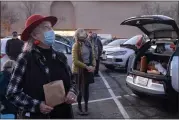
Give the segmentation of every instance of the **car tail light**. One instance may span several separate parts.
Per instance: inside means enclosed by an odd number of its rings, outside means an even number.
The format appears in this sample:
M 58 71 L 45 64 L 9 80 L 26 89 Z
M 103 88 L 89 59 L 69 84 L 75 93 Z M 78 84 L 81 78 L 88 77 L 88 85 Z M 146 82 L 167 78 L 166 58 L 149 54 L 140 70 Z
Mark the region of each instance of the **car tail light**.
M 174 44 L 170 44 L 170 48 L 174 49 L 172 50 L 175 51 L 176 50 L 176 46 Z
M 162 84 L 162 82 L 161 81 L 153 80 L 152 79 L 152 83 Z
M 1 54 L 0 56 L 0 60 L 1 59 L 7 54 Z

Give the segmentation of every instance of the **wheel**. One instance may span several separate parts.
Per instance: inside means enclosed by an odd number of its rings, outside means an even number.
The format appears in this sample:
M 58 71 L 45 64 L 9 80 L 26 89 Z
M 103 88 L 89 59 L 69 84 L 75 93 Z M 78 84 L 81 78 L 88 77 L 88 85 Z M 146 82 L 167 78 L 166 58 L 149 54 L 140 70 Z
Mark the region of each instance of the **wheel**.
M 135 94 L 139 97 L 141 98 L 145 98 L 147 95 L 143 93 L 133 90 L 132 90 L 134 94 Z
M 106 65 L 104 66 L 108 69 L 114 70 L 115 67 L 111 65 Z

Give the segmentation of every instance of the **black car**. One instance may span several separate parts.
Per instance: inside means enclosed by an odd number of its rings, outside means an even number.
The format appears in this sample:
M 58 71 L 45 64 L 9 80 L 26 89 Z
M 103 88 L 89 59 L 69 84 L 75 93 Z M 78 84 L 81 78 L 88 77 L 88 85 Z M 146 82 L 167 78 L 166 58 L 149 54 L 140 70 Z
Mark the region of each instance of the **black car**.
M 143 45 L 140 49 L 136 51 L 134 55 L 130 57 L 128 67 L 128 71 L 126 81 L 127 86 L 137 95 L 140 97 L 143 97 L 148 95 L 153 96 L 161 96 L 166 99 L 164 99 L 168 109 L 176 112 L 178 108 L 179 78 L 179 43 L 178 39 L 179 35 L 179 30 L 174 20 L 168 16 L 158 15 L 143 15 L 145 16 L 132 17 L 122 22 L 121 25 L 127 25 L 137 27 L 142 31 L 148 36 L 150 40 Z M 173 45 L 174 47 L 170 47 Z

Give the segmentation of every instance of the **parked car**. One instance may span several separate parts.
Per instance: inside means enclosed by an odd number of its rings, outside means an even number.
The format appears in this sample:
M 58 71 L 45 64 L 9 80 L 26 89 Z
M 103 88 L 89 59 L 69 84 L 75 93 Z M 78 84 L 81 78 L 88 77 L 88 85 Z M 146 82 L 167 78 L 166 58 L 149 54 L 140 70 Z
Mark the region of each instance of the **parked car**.
M 4 64 L 8 59 L 9 61 L 9 58 L 6 53 L 6 44 L 8 40 L 13 39 L 9 37 L 6 38 L 2 38 L 1 41 L 1 53 L 0 57 L 1 65 L 1 70 L 2 72 L 2 68 Z
M 105 50 L 105 49 L 119 46 L 128 40 L 126 39 L 117 39 L 113 41 L 108 44 L 103 46 L 103 50 Z
M 105 49 L 102 54 L 101 59 L 101 63 L 105 65 L 106 68 L 110 69 L 114 69 L 118 68 L 120 69 L 124 69 L 126 70 L 127 68 L 129 57 L 134 54 L 137 49 L 137 44 L 141 44 L 142 45 L 145 41 L 146 39 L 144 35 L 137 35 L 133 37 L 128 40 L 119 46 Z
M 178 108 L 179 78 L 179 46 L 178 48 L 179 43 L 178 39 L 179 35 L 179 30 L 173 18 L 161 15 L 144 15 L 146 16 L 133 17 L 123 21 L 120 25 L 127 25 L 137 27 L 142 31 L 148 36 L 150 40 L 143 45 L 134 55 L 130 57 L 126 81 L 127 85 L 134 93 L 140 97 L 143 97 L 147 95 L 156 96 L 160 96 L 164 97 L 166 101 L 165 104 L 168 109 L 176 112 Z
M 59 41 L 55 40 L 55 42 L 52 47 L 54 48 L 54 50 L 64 53 L 66 56 L 67 57 L 69 66 L 72 68 L 72 57 L 71 52 L 72 54 L 72 50 L 71 46 Z
M 72 51 L 71 48 L 72 50 L 71 46 L 63 42 L 56 40 L 55 41 L 52 47 L 54 48 L 54 50 L 61 52 L 65 54 L 71 54 Z
M 68 38 L 64 37 L 66 36 L 57 35 L 56 33 L 55 37 L 56 35 L 56 41 L 59 41 L 66 44 L 70 46 L 72 46 L 74 42 L 75 41 Z

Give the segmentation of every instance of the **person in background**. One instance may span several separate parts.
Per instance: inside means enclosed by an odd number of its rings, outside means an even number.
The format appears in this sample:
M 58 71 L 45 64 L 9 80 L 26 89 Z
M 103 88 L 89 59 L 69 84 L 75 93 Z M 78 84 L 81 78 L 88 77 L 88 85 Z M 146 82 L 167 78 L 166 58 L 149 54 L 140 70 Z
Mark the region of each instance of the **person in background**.
M 98 72 L 99 72 L 100 56 L 102 55 L 103 47 L 103 46 L 100 39 L 97 35 L 96 33 L 93 33 L 89 35 L 89 38 L 92 45 L 95 51 L 96 66 L 94 74 L 96 74 L 94 75 L 98 77 L 99 76 Z
M 75 42 L 72 49 L 72 62 L 73 60 L 72 67 L 72 72 L 76 78 L 78 87 L 79 93 L 77 100 L 78 102 L 78 106 L 79 114 L 82 115 L 88 115 L 88 109 L 89 91 L 89 84 L 94 83 L 94 77 L 93 73 L 95 68 L 96 63 L 95 61 L 94 50 L 92 46 L 87 37 L 89 37 L 84 29 L 77 29 L 75 33 Z M 83 111 L 81 104 L 82 97 L 84 98 L 85 104 L 85 111 Z
M 18 35 L 16 31 L 15 30 L 12 34 L 13 38 L 12 39 L 7 41 L 6 46 L 6 53 L 9 57 L 11 60 L 16 60 L 18 56 L 22 51 L 22 50 L 24 43 L 22 40 L 18 39 Z
M 25 24 L 25 29 L 22 33 L 21 37 L 23 41 L 25 41 L 23 52 L 18 56 L 17 63 L 12 74 L 12 76 L 8 86 L 6 98 L 10 101 L 24 112 L 24 115 L 28 115 L 31 119 L 69 119 L 74 118 L 72 108 L 72 103 L 76 102 L 77 97 L 77 93 L 75 81 L 72 78 L 72 74 L 69 66 L 68 65 L 66 56 L 62 53 L 55 51 L 52 47 L 55 40 L 55 35 L 54 31 L 52 27 L 56 24 L 57 18 L 53 16 L 47 16 L 47 17 L 37 14 L 30 16 L 27 20 Z M 64 85 L 66 95 L 65 102 L 61 104 L 54 107 L 49 106 L 45 102 L 45 97 L 44 93 L 43 86 L 44 85 L 57 80 L 62 80 Z
M 10 102 L 6 99 L 6 92 L 8 84 L 10 80 L 11 74 L 15 65 L 15 61 L 11 60 L 8 60 L 3 66 L 3 71 L 1 71 L 0 80 L 0 96 L 1 108 L 4 108 L 1 110 L 1 114 L 7 115 L 5 114 L 11 114 L 15 116 L 15 118 L 17 118 L 17 114 L 18 110 L 17 107 L 16 107 Z

